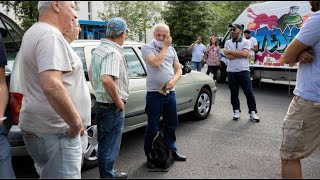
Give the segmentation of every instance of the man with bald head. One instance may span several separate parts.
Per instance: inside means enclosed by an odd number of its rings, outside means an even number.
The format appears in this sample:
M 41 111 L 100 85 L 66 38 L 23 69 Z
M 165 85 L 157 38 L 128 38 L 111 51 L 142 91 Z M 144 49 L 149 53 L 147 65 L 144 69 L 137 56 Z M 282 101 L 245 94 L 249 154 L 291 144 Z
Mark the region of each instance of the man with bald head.
M 17 60 L 19 64 L 19 70 L 23 97 L 19 120 L 19 124 L 26 147 L 35 164 L 36 171 L 41 178 L 60 179 L 81 178 L 81 164 L 82 156 L 80 134 L 83 134 L 84 130 L 82 121 L 87 121 L 90 117 L 90 95 L 82 82 L 83 74 L 82 63 L 72 57 L 72 51 L 71 47 L 64 37 L 62 33 L 74 27 L 74 22 L 77 18 L 74 1 L 38 1 L 39 21 L 29 28 L 24 35 Z
M 148 73 L 147 80 L 146 112 L 148 117 L 148 122 L 145 134 L 145 142 L 144 146 L 145 154 L 147 157 L 147 166 L 151 169 L 156 168 L 155 164 L 152 160 L 154 153 L 152 149 L 152 141 L 159 130 L 159 125 L 160 117 L 163 117 L 164 124 L 163 129 L 164 139 L 172 150 L 174 159 L 180 161 L 185 161 L 187 158 L 177 153 L 175 131 L 178 124 L 178 119 L 176 107 L 176 96 L 174 87 L 182 75 L 182 71 L 180 65 L 176 51 L 171 45 L 172 40 L 169 27 L 165 24 L 156 24 L 153 32 L 154 38 L 151 42 L 143 46 L 141 50 L 143 58 L 146 62 L 147 70 Z M 166 93 L 160 93 L 159 90 L 164 85 Z

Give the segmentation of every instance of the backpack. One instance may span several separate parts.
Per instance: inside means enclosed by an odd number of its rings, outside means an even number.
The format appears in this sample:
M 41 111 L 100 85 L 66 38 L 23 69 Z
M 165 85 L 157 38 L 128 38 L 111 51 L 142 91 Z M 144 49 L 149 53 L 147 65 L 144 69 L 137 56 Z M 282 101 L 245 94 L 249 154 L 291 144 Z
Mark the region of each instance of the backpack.
M 169 146 L 165 141 L 163 137 L 160 132 L 159 130 L 155 138 L 153 139 L 152 144 L 152 148 L 154 152 L 153 154 L 152 152 L 151 158 L 155 164 L 158 168 L 166 169 L 169 168 L 170 164 L 172 164 L 173 160 L 172 152 Z

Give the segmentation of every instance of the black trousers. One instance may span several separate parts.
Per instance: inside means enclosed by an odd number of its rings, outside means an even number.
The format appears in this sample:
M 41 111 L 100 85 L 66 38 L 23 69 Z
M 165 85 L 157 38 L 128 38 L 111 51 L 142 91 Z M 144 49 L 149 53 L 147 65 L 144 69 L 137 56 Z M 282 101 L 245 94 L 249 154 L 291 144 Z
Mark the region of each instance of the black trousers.
M 220 67 L 221 66 L 208 66 L 208 68 L 206 74 L 209 75 L 210 73 L 210 71 L 213 75 L 213 79 L 216 80 L 217 78 L 217 72 Z

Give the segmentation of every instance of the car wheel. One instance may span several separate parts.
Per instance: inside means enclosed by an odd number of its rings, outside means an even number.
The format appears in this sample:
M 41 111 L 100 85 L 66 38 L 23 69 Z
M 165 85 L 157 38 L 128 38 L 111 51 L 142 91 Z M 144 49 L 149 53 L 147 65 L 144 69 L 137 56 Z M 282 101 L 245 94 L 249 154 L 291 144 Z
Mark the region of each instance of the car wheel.
M 98 165 L 98 148 L 97 131 L 97 125 L 93 125 L 86 129 L 88 140 L 87 148 L 84 150 L 83 154 L 83 158 L 84 166 L 88 168 L 95 167 Z
M 224 83 L 226 82 L 227 74 L 226 68 L 228 67 L 223 63 L 225 62 L 221 62 L 221 67 L 218 69 L 217 74 L 217 82 L 220 83 Z
M 196 101 L 196 103 L 194 107 L 194 114 L 196 117 L 196 118 L 200 120 L 205 119 L 207 118 L 211 110 L 212 99 L 211 94 L 206 88 L 202 88 L 200 91 Z
M 191 61 L 189 59 L 187 62 L 186 60 L 185 66 L 188 65 L 191 67 Z

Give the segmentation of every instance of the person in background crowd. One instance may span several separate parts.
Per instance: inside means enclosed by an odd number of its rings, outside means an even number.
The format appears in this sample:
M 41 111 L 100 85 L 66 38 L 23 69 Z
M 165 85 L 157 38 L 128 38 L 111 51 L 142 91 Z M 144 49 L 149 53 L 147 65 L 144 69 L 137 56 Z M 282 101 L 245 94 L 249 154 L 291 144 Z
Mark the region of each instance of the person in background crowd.
M 217 43 L 217 40 L 215 36 L 211 36 L 210 38 L 210 42 L 207 46 L 207 52 L 206 50 L 207 58 L 207 62 L 208 68 L 206 74 L 209 75 L 210 73 L 210 71 L 213 75 L 213 78 L 216 82 L 217 78 L 217 72 L 221 66 L 221 65 L 220 61 L 221 57 L 220 49 Z
M 255 52 L 258 51 L 258 43 L 256 38 L 255 37 L 251 37 L 250 32 L 249 30 L 245 30 L 244 33 L 245 38 L 251 42 L 250 53 L 250 62 L 253 63 L 255 62 Z
M 190 45 L 191 46 L 187 49 L 190 51 L 192 51 L 192 55 L 191 66 L 192 70 L 196 70 L 200 72 L 201 72 L 202 64 L 202 59 L 204 56 L 206 52 L 206 46 L 202 44 L 202 38 L 199 34 L 196 38 L 196 41 Z

